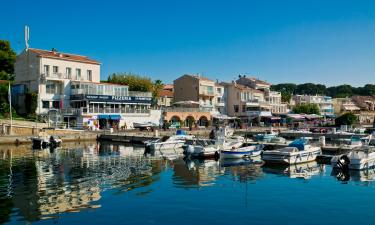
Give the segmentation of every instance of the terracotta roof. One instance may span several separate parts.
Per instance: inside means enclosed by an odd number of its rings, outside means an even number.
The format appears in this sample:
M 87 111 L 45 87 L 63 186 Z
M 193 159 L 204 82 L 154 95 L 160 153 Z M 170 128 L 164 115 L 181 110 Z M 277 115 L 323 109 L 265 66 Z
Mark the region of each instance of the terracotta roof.
M 243 76 L 242 78 L 250 80 L 256 83 L 256 84 L 271 85 L 271 84 L 265 81 L 260 80 L 254 77 L 247 77 Z
M 64 60 L 71 61 L 86 63 L 95 64 L 100 64 L 100 62 L 90 58 L 86 56 L 77 55 L 75 54 L 65 53 L 54 51 L 43 50 L 39 49 L 29 48 L 28 50 L 33 52 L 37 54 L 38 56 L 46 58 L 51 58 Z
M 253 88 L 251 88 L 247 86 L 239 84 L 236 84 L 236 88 L 241 90 L 245 90 L 258 93 L 262 93 L 264 92 Z
M 159 93 L 159 97 L 166 97 L 173 98 L 174 94 L 173 91 L 167 90 L 161 90 Z
M 186 74 L 184 75 L 189 76 L 195 78 L 199 80 L 202 80 L 214 82 L 214 81 L 208 78 L 198 75 L 192 75 Z
M 355 104 L 356 105 L 362 109 L 369 110 L 371 109 L 370 104 L 375 104 L 375 96 L 354 96 L 353 95 L 352 100 Z
M 163 88 L 165 90 L 173 90 L 174 89 L 174 85 L 172 84 L 165 84 Z

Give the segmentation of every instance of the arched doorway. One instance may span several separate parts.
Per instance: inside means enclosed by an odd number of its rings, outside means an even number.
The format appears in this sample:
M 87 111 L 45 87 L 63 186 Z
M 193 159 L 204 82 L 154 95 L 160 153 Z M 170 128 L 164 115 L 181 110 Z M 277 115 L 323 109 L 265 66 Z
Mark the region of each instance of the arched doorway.
M 173 128 L 180 128 L 181 126 L 181 120 L 179 116 L 172 116 L 169 122 L 170 123 L 170 127 Z
M 207 127 L 208 125 L 208 120 L 206 116 L 201 116 L 198 121 L 198 125 L 201 126 Z
M 184 122 L 184 126 L 187 127 L 191 128 L 195 126 L 195 120 L 193 116 L 190 116 L 186 117 L 186 118 Z

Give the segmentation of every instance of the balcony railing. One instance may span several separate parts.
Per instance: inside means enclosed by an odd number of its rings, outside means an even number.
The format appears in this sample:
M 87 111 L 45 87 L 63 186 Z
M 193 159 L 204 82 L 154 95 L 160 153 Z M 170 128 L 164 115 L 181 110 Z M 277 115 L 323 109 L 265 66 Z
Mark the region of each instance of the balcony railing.
M 169 107 L 164 109 L 165 112 L 211 112 L 212 109 L 210 108 L 191 108 L 175 107 Z
M 200 90 L 199 93 L 200 95 L 213 96 L 214 96 L 214 92 L 212 91 Z
M 106 113 L 110 113 L 127 114 L 149 114 L 151 110 L 147 109 L 140 109 L 122 108 L 92 108 L 88 107 L 90 108 L 81 108 L 82 110 L 82 114 L 87 114 Z
M 60 73 L 45 73 L 41 74 L 41 75 L 47 78 L 56 79 L 66 79 L 78 81 L 82 81 L 84 80 L 83 77 L 80 77 L 80 79 L 77 79 L 77 76 L 74 76 L 70 74 Z

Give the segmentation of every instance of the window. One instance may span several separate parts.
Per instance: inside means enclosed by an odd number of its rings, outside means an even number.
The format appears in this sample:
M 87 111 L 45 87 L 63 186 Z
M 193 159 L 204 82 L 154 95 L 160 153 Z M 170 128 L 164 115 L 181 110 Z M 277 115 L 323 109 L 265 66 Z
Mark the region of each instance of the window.
M 49 70 L 50 72 L 49 67 L 50 69 L 49 65 L 44 65 L 44 74 L 48 76 L 49 74 Z
M 58 109 L 60 108 L 60 102 L 58 101 L 54 101 L 52 102 L 53 104 L 53 108 Z
M 49 107 L 49 101 L 42 101 L 42 108 L 48 109 Z
M 92 81 L 92 71 L 91 70 L 87 70 L 87 80 Z
M 57 74 L 58 72 L 58 66 L 53 66 L 53 74 Z
M 47 81 L 46 84 L 46 93 L 51 94 L 55 94 L 57 91 L 57 87 L 55 83 L 50 81 Z
M 66 75 L 68 79 L 71 79 L 72 71 L 73 70 L 69 67 L 67 67 L 66 70 Z
M 76 78 L 77 80 L 81 80 L 81 69 L 77 68 L 76 71 Z
M 217 88 L 217 93 L 221 94 L 221 88 Z
M 241 99 L 240 98 L 240 94 L 241 93 L 237 92 L 237 100 Z
M 234 105 L 234 109 L 235 113 L 238 113 L 239 111 L 239 105 Z
M 246 112 L 246 105 L 242 105 L 242 112 Z

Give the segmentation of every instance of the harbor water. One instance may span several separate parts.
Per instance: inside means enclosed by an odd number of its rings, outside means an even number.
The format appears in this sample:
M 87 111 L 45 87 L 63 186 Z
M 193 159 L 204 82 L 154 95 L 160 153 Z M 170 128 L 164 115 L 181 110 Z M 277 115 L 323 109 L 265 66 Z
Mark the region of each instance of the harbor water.
M 315 162 L 291 166 L 268 166 L 261 163 L 260 159 L 228 161 L 203 160 L 185 160 L 181 158 L 169 157 L 144 156 L 144 150 L 142 146 L 137 147 L 95 142 L 91 143 L 73 143 L 54 150 L 31 150 L 29 146 L 0 146 L 0 224 L 54 224 L 58 223 L 71 224 L 189 224 L 303 224 L 375 224 L 375 216 L 371 206 L 375 201 L 375 171 L 353 171 L 346 173 L 333 170 L 330 165 L 319 164 Z

